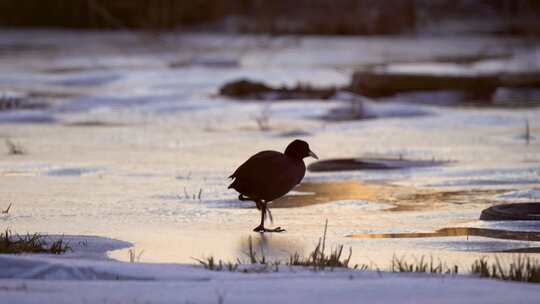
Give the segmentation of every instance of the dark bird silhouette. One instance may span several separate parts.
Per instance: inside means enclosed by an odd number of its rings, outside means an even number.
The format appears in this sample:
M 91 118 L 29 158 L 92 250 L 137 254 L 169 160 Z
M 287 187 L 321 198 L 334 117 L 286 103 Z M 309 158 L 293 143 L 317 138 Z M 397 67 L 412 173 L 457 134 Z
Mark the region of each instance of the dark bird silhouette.
M 229 178 L 235 179 L 228 188 L 232 188 L 240 193 L 239 199 L 243 201 L 249 200 L 255 202 L 258 209 L 261 210 L 261 223 L 253 230 L 259 232 L 281 232 L 285 230 L 280 227 L 269 229 L 264 227 L 265 216 L 267 212 L 272 221 L 272 217 L 267 205 L 270 202 L 284 195 L 300 183 L 304 176 L 306 169 L 303 158 L 310 156 L 318 159 L 315 153 L 310 150 L 307 142 L 297 139 L 290 143 L 287 147 L 284 153 L 273 151 L 263 151 L 256 154 L 251 157 L 239 167 L 236 170 Z

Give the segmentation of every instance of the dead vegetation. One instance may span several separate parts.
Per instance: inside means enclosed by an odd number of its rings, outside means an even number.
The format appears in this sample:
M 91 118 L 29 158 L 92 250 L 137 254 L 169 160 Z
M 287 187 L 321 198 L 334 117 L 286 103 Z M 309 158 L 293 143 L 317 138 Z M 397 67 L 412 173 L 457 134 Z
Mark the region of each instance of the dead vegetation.
M 429 262 L 423 256 L 419 259 L 415 259 L 413 263 L 406 261 L 404 257 L 400 258 L 393 256 L 390 271 L 393 272 L 412 272 L 419 273 L 442 274 L 447 274 L 454 275 L 458 274 L 459 269 L 457 265 L 450 267 L 446 266 L 440 259 L 435 263 L 433 257 L 430 257 Z
M 130 263 L 136 263 L 140 262 L 141 257 L 144 252 L 144 250 L 141 250 L 141 251 L 137 253 L 136 249 L 130 249 L 128 250 L 129 258 Z
M 384 3 L 353 0 L 332 1 L 324 0 L 300 0 L 292 2 L 283 0 L 265 1 L 245 0 L 241 1 L 221 0 L 191 1 L 153 1 L 133 0 L 124 2 L 91 0 L 80 2 L 76 1 L 54 0 L 47 1 L 47 5 L 40 0 L 27 0 L 22 3 L 6 1 L 0 3 L 0 24 L 11 26 L 39 26 L 79 28 L 136 29 L 158 30 L 169 29 L 210 29 L 222 31 L 267 33 L 276 34 L 313 34 L 336 35 L 367 34 L 393 34 L 412 30 L 416 23 L 416 7 L 412 0 L 388 0 Z M 52 12 L 44 16 L 38 13 L 46 10 Z
M 184 187 L 183 190 L 184 191 L 183 196 L 181 195 L 177 195 L 177 198 L 181 200 L 196 200 L 201 201 L 202 199 L 203 189 L 201 188 L 200 187 L 197 193 L 189 193 L 186 187 Z M 191 175 L 191 172 L 188 174 Z
M 4 233 L 0 233 L 0 253 L 3 254 L 36 253 L 61 254 L 72 249 L 71 248 L 68 243 L 61 239 L 52 242 L 42 235 L 35 233 L 36 234 L 18 235 L 13 235 L 8 229 Z
M 264 131 L 263 132 L 271 130 L 270 125 L 271 112 L 270 105 L 264 105 L 261 110 L 259 114 L 253 117 L 260 131 Z
M 327 252 L 326 249 L 328 221 L 326 221 L 323 234 L 313 251 L 305 257 L 297 252 L 290 254 L 286 261 L 271 261 L 266 257 L 262 248 L 259 255 L 255 250 L 250 236 L 246 254 L 248 261 L 243 261 L 239 258 L 233 262 L 228 262 L 212 257 L 201 259 L 193 258 L 206 269 L 214 271 L 224 271 L 250 273 L 255 272 L 279 272 L 281 264 L 288 267 L 299 266 L 315 271 L 334 270 L 335 268 L 354 269 L 362 271 L 375 271 L 382 275 L 381 269 L 375 265 L 365 264 L 350 266 L 353 249 L 349 248 L 348 256 L 343 254 L 344 245 L 338 245 Z M 466 273 L 485 278 L 534 283 L 540 283 L 540 261 L 529 256 L 515 255 L 508 262 L 503 264 L 497 256 L 492 263 L 485 256 L 474 261 Z M 441 275 L 459 275 L 459 265 L 448 265 L 440 259 L 436 260 L 432 257 L 428 259 L 423 256 L 411 262 L 404 257 L 399 258 L 394 255 L 387 271 L 394 273 L 421 273 Z
M 498 257 L 495 257 L 495 261 L 490 263 L 486 258 L 481 258 L 475 261 L 471 267 L 471 273 L 475 274 L 481 277 L 523 282 L 536 283 L 540 283 L 540 261 L 531 257 L 525 257 L 521 255 L 517 255 L 504 267 Z
M 3 214 L 9 214 L 9 212 L 12 206 L 12 203 L 10 203 L 6 209 L 1 212 Z
M 20 143 L 17 143 L 9 139 L 6 139 L 5 142 L 6 145 L 8 150 L 8 155 L 23 155 L 25 154 L 25 150 L 23 148 Z
M 531 140 L 531 135 L 530 128 L 529 119 L 526 119 L 525 124 L 525 131 L 523 135 L 523 137 L 525 140 L 527 145 L 529 145 Z
M 303 256 L 297 252 L 290 254 L 288 260 L 284 262 L 280 261 L 269 261 L 261 246 L 260 255 L 255 251 L 251 237 L 248 239 L 248 243 L 246 255 L 249 261 L 243 261 L 239 258 L 234 262 L 224 262 L 222 259 L 218 260 L 211 256 L 207 258 L 201 259 L 193 258 L 198 262 L 206 269 L 216 271 L 240 271 L 245 273 L 252 272 L 278 272 L 281 264 L 289 267 L 294 266 L 300 266 L 312 269 L 315 271 L 330 270 L 331 272 L 334 268 L 352 268 L 356 269 L 360 267 L 357 265 L 350 267 L 349 263 L 352 256 L 352 250 L 350 247 L 348 256 L 343 256 L 343 245 L 338 245 L 326 252 L 326 240 L 328 221 L 326 221 L 323 235 L 320 239 L 314 250 L 307 256 Z M 360 269 L 367 269 L 367 265 L 361 265 Z M 252 267 L 243 267 L 248 265 Z
M 297 253 L 291 254 L 287 265 L 296 266 L 313 267 L 314 270 L 323 270 L 328 269 L 332 270 L 335 268 L 349 268 L 349 263 L 352 256 L 352 248 L 349 248 L 349 252 L 346 257 L 342 258 L 343 250 L 344 246 L 340 244 L 330 250 L 330 254 L 326 252 L 326 239 L 328 224 L 328 220 L 326 220 L 323 234 L 315 248 L 307 257 L 302 257 Z M 354 265 L 353 268 L 358 268 L 358 265 Z
M 487 257 L 482 257 L 474 261 L 470 267 L 470 274 L 484 278 L 533 283 L 540 283 L 540 261 L 529 256 L 517 255 L 509 259 L 507 263 L 503 263 L 499 257 L 495 256 L 494 261 L 490 261 Z M 412 263 L 407 262 L 404 258 L 398 258 L 394 256 L 392 260 L 391 272 L 399 272 L 422 273 L 458 275 L 459 271 L 458 265 L 448 266 L 440 260 L 435 264 L 432 257 L 427 261 L 423 256 Z
M 382 275 L 381 269 L 373 265 L 361 264 L 350 267 L 349 263 L 352 253 L 350 249 L 347 258 L 342 259 L 343 245 L 339 245 L 328 254 L 324 253 L 322 244 L 320 242 L 306 258 L 297 253 L 291 254 L 288 261 L 284 263 L 277 261 L 269 262 L 264 255 L 259 257 L 251 250 L 249 254 L 249 263 L 244 263 L 239 259 L 235 262 L 224 262 L 211 257 L 204 259 L 195 259 L 206 269 L 214 271 L 224 271 L 249 273 L 258 272 L 278 272 L 281 265 L 289 266 L 300 266 L 317 271 L 332 270 L 339 268 L 356 269 L 362 271 L 374 271 Z M 475 260 L 465 274 L 469 274 L 483 278 L 489 278 L 502 280 L 532 283 L 540 283 L 540 261 L 534 258 L 517 255 L 506 264 L 501 263 L 500 259 L 495 256 L 495 261 L 491 262 L 485 257 Z M 388 271 L 394 273 L 420 273 L 442 275 L 458 275 L 460 270 L 458 265 L 449 266 L 440 259 L 436 261 L 433 257 L 427 259 L 423 256 L 411 262 L 402 257 L 393 256 Z

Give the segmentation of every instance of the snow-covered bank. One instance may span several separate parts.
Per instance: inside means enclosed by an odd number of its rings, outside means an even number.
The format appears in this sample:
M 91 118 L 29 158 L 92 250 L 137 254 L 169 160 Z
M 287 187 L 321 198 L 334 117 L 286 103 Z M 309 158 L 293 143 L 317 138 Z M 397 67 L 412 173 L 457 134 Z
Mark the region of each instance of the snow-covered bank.
M 129 246 L 129 243 L 106 238 L 81 236 L 66 236 L 62 238 L 69 242 L 73 249 L 70 253 L 59 255 L 0 255 L 0 303 L 222 303 L 437 303 L 536 303 L 540 293 L 537 285 L 476 278 L 472 276 L 452 275 L 437 275 L 364 271 L 348 269 L 318 271 L 302 267 L 281 265 L 276 269 L 273 265 L 263 269 L 261 265 L 242 265 L 243 269 L 260 270 L 249 273 L 207 270 L 199 266 L 184 264 L 156 264 L 119 262 L 105 258 L 105 251 Z
M 515 283 L 461 276 L 437 276 L 413 274 L 380 273 L 364 271 L 338 270 L 331 272 L 314 272 L 310 270 L 281 266 L 279 272 L 253 273 L 212 272 L 197 266 L 177 264 L 151 264 L 80 260 L 40 257 L 0 256 L 1 269 L 10 264 L 12 272 L 8 276 L 4 271 L 0 280 L 0 299 L 5 303 L 212 303 L 437 303 L 536 303 L 540 293 L 538 286 L 534 284 Z

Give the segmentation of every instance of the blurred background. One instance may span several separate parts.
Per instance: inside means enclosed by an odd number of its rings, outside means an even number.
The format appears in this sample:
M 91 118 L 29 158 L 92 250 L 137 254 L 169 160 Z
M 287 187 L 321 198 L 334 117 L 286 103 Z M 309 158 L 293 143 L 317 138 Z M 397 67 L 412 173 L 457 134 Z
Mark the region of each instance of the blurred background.
M 243 33 L 344 35 L 377 35 L 411 33 L 437 30 L 446 27 L 454 32 L 483 32 L 496 34 L 539 35 L 539 22 L 540 4 L 533 0 L 389 0 L 385 1 L 363 0 L 301 0 L 292 2 L 284 0 L 267 1 L 255 0 L 199 0 L 189 1 L 167 0 L 146 1 L 142 0 L 52 0 L 48 1 L 30 0 L 13 1 L 8 0 L 0 2 L 0 25 L 18 27 L 56 27 L 98 29 L 120 29 L 171 30 L 194 29 Z

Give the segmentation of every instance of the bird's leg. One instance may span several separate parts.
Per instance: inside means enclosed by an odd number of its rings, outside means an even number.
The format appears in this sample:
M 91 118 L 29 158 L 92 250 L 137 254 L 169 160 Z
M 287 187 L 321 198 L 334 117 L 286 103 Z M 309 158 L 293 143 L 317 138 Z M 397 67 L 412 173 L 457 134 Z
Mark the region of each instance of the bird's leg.
M 261 220 L 260 225 L 253 229 L 253 231 L 258 232 L 263 232 L 265 231 L 264 224 L 266 209 L 266 204 L 265 204 L 260 200 L 255 200 L 255 202 L 257 206 L 258 209 L 261 210 Z
M 270 223 L 274 224 L 273 223 L 273 217 L 269 207 L 266 203 L 265 201 L 266 211 L 267 215 L 270 221 Z
M 262 210 L 264 205 L 263 201 L 259 200 L 254 200 L 256 204 L 256 206 L 258 210 Z
M 262 209 L 261 204 L 259 200 L 254 200 L 248 197 L 243 195 L 244 194 L 239 194 L 238 199 L 241 201 L 254 201 L 256 204 L 257 209 L 260 210 Z
M 282 228 L 280 227 L 272 228 L 274 229 L 269 229 L 264 227 L 264 223 L 266 212 L 268 212 L 270 217 L 271 215 L 267 206 L 267 202 L 264 202 L 259 200 L 255 202 L 261 205 L 261 222 L 259 226 L 254 229 L 254 231 L 259 232 L 282 232 L 286 231 Z

